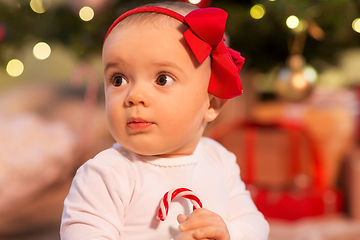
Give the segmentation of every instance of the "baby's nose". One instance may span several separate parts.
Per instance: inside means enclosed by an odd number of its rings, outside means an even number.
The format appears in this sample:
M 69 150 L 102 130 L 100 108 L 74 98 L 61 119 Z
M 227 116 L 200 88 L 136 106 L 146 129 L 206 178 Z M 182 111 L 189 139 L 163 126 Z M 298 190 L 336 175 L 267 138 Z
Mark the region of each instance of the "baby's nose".
M 150 96 L 149 96 L 146 88 L 144 87 L 134 87 L 128 95 L 125 103 L 128 106 L 138 105 L 142 105 L 145 107 L 149 106 L 151 102 L 151 100 Z

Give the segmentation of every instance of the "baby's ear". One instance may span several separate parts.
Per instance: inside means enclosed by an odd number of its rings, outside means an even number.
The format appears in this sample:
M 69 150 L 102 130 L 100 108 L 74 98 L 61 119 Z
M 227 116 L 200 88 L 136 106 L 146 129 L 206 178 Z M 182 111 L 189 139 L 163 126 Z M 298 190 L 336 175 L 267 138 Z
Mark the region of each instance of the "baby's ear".
M 221 99 L 216 97 L 212 95 L 209 95 L 209 99 L 210 103 L 208 109 L 205 114 L 204 116 L 204 120 L 207 122 L 210 122 L 214 120 L 219 114 L 221 110 L 225 104 L 228 100 L 226 99 Z

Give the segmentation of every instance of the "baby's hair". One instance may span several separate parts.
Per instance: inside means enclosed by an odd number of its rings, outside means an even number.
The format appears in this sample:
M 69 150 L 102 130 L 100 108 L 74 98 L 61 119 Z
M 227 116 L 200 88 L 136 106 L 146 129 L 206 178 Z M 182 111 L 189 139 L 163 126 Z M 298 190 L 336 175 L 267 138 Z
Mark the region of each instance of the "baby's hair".
M 149 4 L 143 5 L 146 6 L 150 6 L 161 7 L 169 9 L 174 11 L 184 16 L 186 15 L 193 10 L 198 9 L 198 7 L 194 5 L 188 3 L 182 2 L 176 2 L 164 1 L 166 2 L 161 2 Z M 229 46 L 230 38 L 227 32 L 225 31 L 224 35 L 225 39 L 225 45 L 228 46 Z
M 176 12 L 184 16 L 186 15 L 193 10 L 198 9 L 198 7 L 194 5 L 188 3 L 182 2 L 176 2 L 164 1 L 166 2 L 162 2 L 147 4 L 143 6 L 152 6 L 166 8 Z
M 152 12 L 142 12 L 133 14 L 120 21 L 116 27 L 121 26 L 126 26 L 132 24 L 147 24 L 151 23 L 152 24 L 156 22 L 158 27 L 164 27 L 169 26 L 169 22 L 173 20 L 173 18 L 169 16 L 160 13 Z M 149 7 L 149 6 L 166 8 L 176 12 L 184 16 L 193 10 L 197 9 L 199 8 L 193 5 L 183 2 L 174 2 L 166 1 L 162 2 L 147 4 L 140 7 Z M 188 28 L 184 24 L 180 24 L 182 25 L 180 30 L 183 32 Z
M 140 13 L 134 14 L 122 20 L 118 25 L 124 26 L 130 24 L 134 23 L 139 24 L 153 23 L 159 20 L 160 26 L 168 26 L 168 20 L 173 18 L 172 17 L 162 14 L 154 12 L 142 12 Z M 184 16 L 190 12 L 198 8 L 197 6 L 184 2 L 179 2 L 163 1 L 165 2 L 160 2 L 147 4 L 140 7 L 145 7 L 149 6 L 166 8 L 176 12 Z M 226 31 L 225 31 L 224 35 L 225 39 L 225 45 L 229 47 L 230 38 Z M 183 32 L 187 30 L 187 26 L 183 25 L 180 30 Z

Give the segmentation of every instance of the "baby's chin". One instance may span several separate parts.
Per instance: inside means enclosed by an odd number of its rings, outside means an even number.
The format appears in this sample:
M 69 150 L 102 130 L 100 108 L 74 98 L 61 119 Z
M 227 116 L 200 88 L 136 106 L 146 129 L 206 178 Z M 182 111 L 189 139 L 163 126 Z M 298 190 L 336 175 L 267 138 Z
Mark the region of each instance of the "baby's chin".
M 135 146 L 133 144 L 129 144 L 128 142 L 117 141 L 121 146 L 130 151 L 136 154 L 144 156 L 148 156 L 161 155 L 165 153 L 164 151 L 161 151 L 152 147 L 148 147 L 148 145 L 146 144 L 139 144 Z
M 191 155 L 194 151 L 195 150 L 182 151 L 178 150 L 168 151 L 168 149 L 156 148 L 152 147 L 138 146 L 132 146 L 126 143 L 122 144 L 119 142 L 120 145 L 126 149 L 136 154 L 143 156 L 151 157 L 166 158 L 173 158 L 186 156 Z
M 191 155 L 192 153 L 174 152 L 162 151 L 146 150 L 140 149 L 142 150 L 137 149 L 132 151 L 133 150 L 127 149 L 130 150 L 132 152 L 142 156 L 152 157 L 165 158 L 174 158 L 184 156 Z

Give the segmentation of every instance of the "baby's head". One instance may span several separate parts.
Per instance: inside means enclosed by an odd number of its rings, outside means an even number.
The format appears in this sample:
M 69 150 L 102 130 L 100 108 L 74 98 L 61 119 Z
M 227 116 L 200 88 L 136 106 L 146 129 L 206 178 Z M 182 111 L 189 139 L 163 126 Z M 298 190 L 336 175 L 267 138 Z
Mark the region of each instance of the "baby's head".
M 144 7 L 133 10 L 118 18 L 110 28 L 103 46 L 103 61 L 105 84 L 107 118 L 110 130 L 116 141 L 129 150 L 142 155 L 155 155 L 165 157 L 174 157 L 192 154 L 200 139 L 207 123 L 216 118 L 227 98 L 240 95 L 242 90 L 238 72 L 242 64 L 243 60 L 237 52 L 227 49 L 222 41 L 224 32 L 225 23 L 219 25 L 224 15 L 224 11 L 217 9 L 190 13 L 188 18 L 182 16 L 193 10 L 187 5 L 171 5 L 171 9 L 156 7 Z M 209 26 L 214 33 L 208 34 Z M 213 21 L 216 26 L 212 26 L 208 21 Z M 219 78 L 223 73 L 224 79 Z M 208 26 L 202 27 L 202 23 Z

